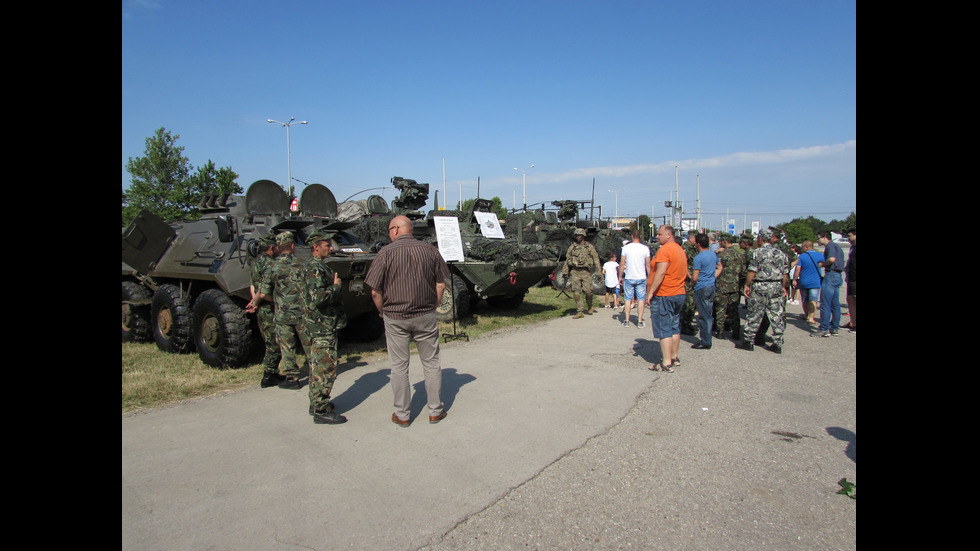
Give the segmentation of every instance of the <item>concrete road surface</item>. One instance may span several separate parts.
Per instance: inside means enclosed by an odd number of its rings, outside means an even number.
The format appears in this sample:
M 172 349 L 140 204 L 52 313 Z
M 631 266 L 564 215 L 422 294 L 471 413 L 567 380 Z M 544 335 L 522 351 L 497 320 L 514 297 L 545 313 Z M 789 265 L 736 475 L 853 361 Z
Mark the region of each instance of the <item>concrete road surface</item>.
M 837 493 L 840 478 L 856 483 L 856 335 L 843 330 L 836 338 L 809 338 L 798 307 L 790 304 L 784 353 L 738 351 L 730 340 L 716 340 L 710 350 L 690 350 L 695 337 L 683 336 L 676 373 L 651 372 L 645 368 L 661 359 L 651 328 L 622 327 L 620 313 L 602 307 L 580 320 L 563 318 L 469 342 L 442 344 L 443 398 L 449 416 L 439 424 L 428 424 L 420 366 L 413 355 L 411 373 L 415 391 L 412 426 L 403 429 L 390 422 L 392 407 L 386 358 L 342 366 L 332 397 L 349 422 L 338 426 L 315 425 L 309 415 L 307 386 L 297 391 L 254 388 L 122 418 L 122 550 L 313 550 L 686 549 L 852 549 L 856 547 L 856 500 Z

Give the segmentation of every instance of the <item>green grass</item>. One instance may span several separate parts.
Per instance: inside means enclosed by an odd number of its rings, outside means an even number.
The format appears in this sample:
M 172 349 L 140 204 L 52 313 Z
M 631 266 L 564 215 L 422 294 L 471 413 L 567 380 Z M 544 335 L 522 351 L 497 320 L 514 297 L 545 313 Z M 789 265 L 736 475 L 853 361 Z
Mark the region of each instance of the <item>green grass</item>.
M 122 410 L 124 414 L 168 405 L 191 399 L 240 390 L 257 384 L 262 376 L 261 362 L 235 368 L 222 369 L 210 367 L 201 362 L 196 354 L 172 354 L 163 352 L 152 343 L 122 343 Z M 525 301 L 519 308 L 510 310 L 493 310 L 482 301 L 468 316 L 456 322 L 455 333 L 464 333 L 472 340 L 500 331 L 557 318 L 574 312 L 575 306 L 571 299 L 548 287 L 530 289 Z M 373 360 L 386 357 L 384 337 L 368 343 L 342 343 L 340 350 L 341 363 Z M 441 334 L 453 334 L 454 328 L 452 322 L 441 324 Z M 452 340 L 442 346 L 466 346 L 465 341 Z M 602 296 L 597 296 L 594 304 L 602 308 Z

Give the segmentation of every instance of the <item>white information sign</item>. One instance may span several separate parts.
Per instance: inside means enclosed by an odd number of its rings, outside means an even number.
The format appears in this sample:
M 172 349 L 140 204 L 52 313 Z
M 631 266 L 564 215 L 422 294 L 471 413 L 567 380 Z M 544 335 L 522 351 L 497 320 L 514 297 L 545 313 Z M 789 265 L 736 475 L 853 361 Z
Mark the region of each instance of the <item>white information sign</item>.
M 498 238 L 502 239 L 505 237 L 502 229 L 500 226 L 499 221 L 495 213 L 477 212 L 473 212 L 474 215 L 479 223 L 480 229 L 484 237 L 489 238 Z
M 458 220 L 455 216 L 433 216 L 434 225 L 436 233 L 439 251 L 445 261 L 464 261 L 464 256 L 461 237 Z

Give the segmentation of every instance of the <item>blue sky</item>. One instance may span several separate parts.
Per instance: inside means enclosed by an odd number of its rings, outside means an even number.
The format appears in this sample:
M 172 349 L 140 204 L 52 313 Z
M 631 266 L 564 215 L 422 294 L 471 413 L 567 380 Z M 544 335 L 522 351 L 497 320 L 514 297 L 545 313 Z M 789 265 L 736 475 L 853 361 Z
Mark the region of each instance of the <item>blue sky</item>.
M 437 189 L 441 205 L 476 196 L 478 177 L 481 197 L 499 196 L 507 208 L 523 204 L 522 169 L 526 169 L 527 203 L 594 199 L 603 216 L 663 215 L 677 183 L 687 218 L 696 218 L 699 194 L 702 221 L 716 229 L 728 215 L 739 229 L 753 220 L 769 225 L 811 215 L 824 220 L 842 219 L 856 209 L 856 1 L 545 1 L 338 0 L 266 2 L 248 1 L 122 0 L 122 186 L 128 187 L 127 159 L 144 155 L 145 141 L 161 126 L 173 134 L 195 168 L 209 161 L 237 172 L 243 189 L 260 178 L 287 184 L 287 130 L 266 119 L 308 121 L 289 129 L 289 167 L 298 194 L 307 182 L 325 184 L 340 201 L 367 188 L 355 200 L 377 193 L 390 202 L 396 195 L 389 178 L 399 176 L 430 183 L 430 209 Z

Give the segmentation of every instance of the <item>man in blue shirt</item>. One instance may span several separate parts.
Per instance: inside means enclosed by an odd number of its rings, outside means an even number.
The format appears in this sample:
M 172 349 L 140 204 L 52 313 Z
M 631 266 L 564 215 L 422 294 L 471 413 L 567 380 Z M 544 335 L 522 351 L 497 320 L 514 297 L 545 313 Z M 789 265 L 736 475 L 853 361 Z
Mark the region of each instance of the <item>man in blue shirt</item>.
M 692 345 L 692 349 L 710 349 L 712 343 L 713 307 L 715 292 L 715 278 L 722 268 L 717 256 L 710 248 L 710 241 L 708 235 L 704 233 L 698 233 L 694 239 L 699 252 L 694 258 L 692 266 L 692 273 L 693 293 L 698 313 L 698 324 L 700 341 Z
M 820 322 L 816 332 L 811 333 L 810 337 L 824 337 L 837 336 L 839 332 L 841 312 L 839 292 L 843 282 L 842 273 L 844 269 L 846 260 L 840 246 L 833 242 L 830 231 L 822 231 L 818 233 L 818 242 L 824 246 L 824 262 L 820 264 L 825 272 L 821 287 L 820 300 Z

